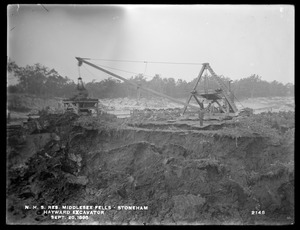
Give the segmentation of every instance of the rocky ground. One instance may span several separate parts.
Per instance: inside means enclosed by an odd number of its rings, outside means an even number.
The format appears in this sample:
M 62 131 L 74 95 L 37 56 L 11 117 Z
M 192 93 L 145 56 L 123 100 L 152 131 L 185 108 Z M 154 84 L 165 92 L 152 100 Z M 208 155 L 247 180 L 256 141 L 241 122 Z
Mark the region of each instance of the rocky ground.
M 198 124 L 191 121 L 186 124 L 167 122 L 177 117 L 175 109 L 163 120 L 153 116 L 142 122 L 136 119 L 119 119 L 115 116 L 104 113 L 96 117 L 79 117 L 73 113 L 59 114 L 43 114 L 37 119 L 30 120 L 25 127 L 12 126 L 8 129 L 7 150 L 7 222 L 13 224 L 161 224 L 176 224 L 265 224 L 278 225 L 294 223 L 294 112 L 265 113 L 209 125 L 210 128 L 200 129 Z M 24 205 L 49 206 L 61 205 L 148 206 L 148 210 L 141 211 L 127 210 L 107 210 L 104 215 L 90 215 L 88 220 L 74 219 L 55 220 L 38 209 L 25 210 Z

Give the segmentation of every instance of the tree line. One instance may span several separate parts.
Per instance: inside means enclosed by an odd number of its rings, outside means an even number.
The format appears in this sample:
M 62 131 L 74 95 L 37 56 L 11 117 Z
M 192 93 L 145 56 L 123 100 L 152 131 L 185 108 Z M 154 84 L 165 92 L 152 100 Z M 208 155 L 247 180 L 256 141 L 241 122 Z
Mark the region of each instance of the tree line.
M 67 76 L 63 77 L 54 69 L 50 69 L 38 63 L 31 66 L 21 67 L 17 65 L 14 61 L 9 61 L 7 67 L 7 71 L 17 77 L 18 83 L 14 85 L 9 85 L 7 89 L 9 93 L 21 93 L 28 94 L 40 97 L 59 97 L 68 98 L 76 94 L 76 82 L 68 78 Z M 285 84 L 275 81 L 270 82 L 263 80 L 260 76 L 253 74 L 254 75 L 237 80 L 232 81 L 227 77 L 220 76 L 226 86 L 232 90 L 236 98 L 242 99 L 252 97 L 288 96 L 294 96 L 294 85 L 290 83 Z M 196 83 L 197 77 L 190 82 L 180 79 L 176 80 L 173 78 L 163 78 L 157 74 L 150 80 L 146 80 L 142 73 L 129 78 L 129 81 L 140 84 L 143 86 L 175 98 L 186 98 L 190 93 Z M 89 97 L 102 98 L 137 97 L 137 89 L 127 83 L 114 78 L 109 78 L 98 82 L 94 81 L 85 83 L 85 87 L 89 91 Z M 202 78 L 198 86 L 197 90 L 215 89 L 219 88 L 218 84 L 210 76 Z M 151 93 L 140 91 L 140 97 L 154 97 Z

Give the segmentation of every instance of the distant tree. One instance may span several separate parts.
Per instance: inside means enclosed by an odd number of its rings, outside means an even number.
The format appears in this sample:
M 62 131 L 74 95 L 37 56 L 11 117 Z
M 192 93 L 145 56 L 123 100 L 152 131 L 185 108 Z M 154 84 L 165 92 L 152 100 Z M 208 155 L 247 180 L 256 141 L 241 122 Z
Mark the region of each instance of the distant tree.
M 250 97 L 253 98 L 253 97 L 258 95 L 258 91 L 257 93 L 259 83 L 261 82 L 261 77 L 260 77 L 257 75 L 254 74 L 252 75 L 248 78 L 247 79 L 247 87 L 249 87 L 250 91 Z
M 76 92 L 76 83 L 67 77 L 63 77 L 54 69 L 50 69 L 38 63 L 31 66 L 20 67 L 13 61 L 7 62 L 7 69 L 8 73 L 12 73 L 18 80 L 17 85 L 7 87 L 8 93 L 24 93 L 39 96 L 51 96 L 67 98 L 73 96 Z M 231 83 L 231 89 L 237 98 L 259 97 L 276 96 L 290 96 L 294 95 L 294 85 L 290 83 L 284 85 L 277 81 L 270 82 L 264 81 L 259 75 L 253 74 L 250 76 L 236 80 Z M 178 98 L 186 98 L 194 87 L 198 78 L 195 78 L 190 82 L 180 79 L 176 80 L 173 78 L 163 78 L 156 73 L 151 80 L 147 80 L 143 74 L 137 74 L 129 79 L 131 82 L 170 96 Z M 132 86 L 126 82 L 122 82 L 114 78 L 110 78 L 97 82 L 94 80 L 85 84 L 90 96 L 98 98 L 136 97 L 137 93 L 137 87 Z M 212 89 L 216 89 L 220 87 L 212 76 L 204 77 L 204 75 L 198 85 L 197 90 Z M 230 78 L 219 76 L 228 89 Z M 141 91 L 141 97 L 154 97 L 151 93 Z
M 272 96 L 284 96 L 286 95 L 288 91 L 287 90 L 283 84 L 276 81 L 272 81 L 274 82 L 271 82 L 271 92 Z
M 285 86 L 285 87 L 287 90 L 287 95 L 289 96 L 293 96 L 294 94 L 294 85 L 291 83 L 287 83 Z
M 19 68 L 19 66 L 13 61 L 9 61 L 7 65 L 7 71 L 11 73 L 12 72 L 14 72 L 18 70 Z
M 161 78 L 159 74 L 155 74 L 155 75 L 149 82 L 149 88 L 150 88 L 158 92 L 163 93 L 164 87 L 164 82 L 162 78 Z
M 188 85 L 186 81 L 181 79 L 178 79 L 176 83 L 176 97 L 180 98 L 184 98 L 188 96 L 188 92 L 191 90 L 188 89 Z
M 17 91 L 15 88 L 14 92 L 25 93 L 34 95 L 39 96 L 61 96 L 66 94 L 66 86 L 71 83 L 67 77 L 63 78 L 63 77 L 59 75 L 57 71 L 53 69 L 50 69 L 38 63 L 31 66 L 27 65 L 26 67 L 19 67 L 16 63 L 12 61 L 13 62 L 9 62 L 7 68 L 8 72 L 12 72 L 18 79 L 18 84 L 14 87 L 18 89 Z M 70 84 L 73 86 L 73 83 Z

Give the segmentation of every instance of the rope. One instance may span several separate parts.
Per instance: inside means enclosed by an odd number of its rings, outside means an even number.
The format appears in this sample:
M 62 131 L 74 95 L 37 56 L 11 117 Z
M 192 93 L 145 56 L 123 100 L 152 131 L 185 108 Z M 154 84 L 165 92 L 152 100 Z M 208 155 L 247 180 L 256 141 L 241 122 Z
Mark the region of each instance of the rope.
M 81 79 L 80 67 L 78 64 L 78 70 L 79 76 Z

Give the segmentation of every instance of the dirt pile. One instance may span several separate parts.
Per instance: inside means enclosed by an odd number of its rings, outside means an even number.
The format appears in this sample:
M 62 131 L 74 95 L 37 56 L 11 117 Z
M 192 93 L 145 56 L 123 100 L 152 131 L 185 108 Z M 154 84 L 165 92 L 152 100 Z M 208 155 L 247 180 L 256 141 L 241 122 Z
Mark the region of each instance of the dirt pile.
M 219 130 L 155 130 L 128 126 L 111 115 L 103 114 L 96 118 L 80 117 L 70 114 L 47 115 L 29 124 L 27 136 L 50 132 L 50 139 L 27 160 L 26 164 L 10 167 L 8 173 L 8 218 L 11 222 L 28 223 L 74 223 L 74 220 L 51 220 L 49 216 L 41 214 L 40 210 L 24 210 L 24 205 L 88 205 L 149 206 L 148 210 L 141 211 L 127 210 L 109 210 L 103 215 L 91 215 L 88 220 L 76 220 L 76 223 L 121 224 L 239 224 L 255 224 L 260 223 L 275 224 L 294 223 L 294 148 L 294 131 L 292 123 L 280 134 L 281 138 L 274 142 L 271 135 L 241 135 L 233 136 Z M 23 149 L 18 149 L 21 155 Z
M 182 110 L 180 109 L 174 109 L 168 108 L 170 109 L 151 109 L 137 110 L 133 110 L 131 113 L 130 119 L 128 119 L 129 121 L 134 122 L 156 121 L 162 121 L 173 120 L 181 116 Z
M 139 110 L 148 109 L 157 109 L 176 108 L 181 107 L 181 106 L 168 100 L 169 99 L 161 98 L 141 98 L 138 100 L 135 98 L 130 98 L 124 97 L 126 98 L 105 99 L 100 100 L 103 105 L 109 110 L 126 110 L 141 109 Z M 184 101 L 187 99 L 182 99 L 180 100 Z

